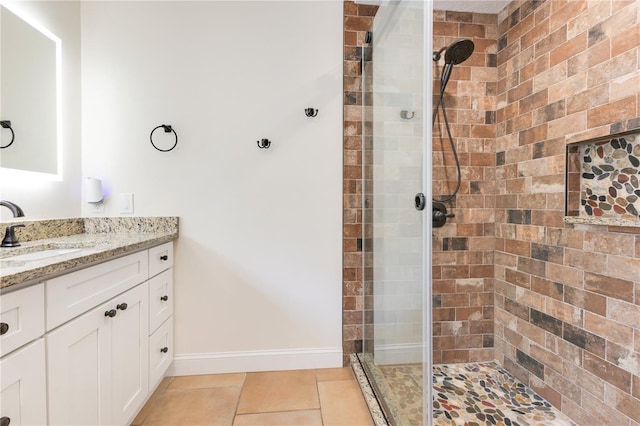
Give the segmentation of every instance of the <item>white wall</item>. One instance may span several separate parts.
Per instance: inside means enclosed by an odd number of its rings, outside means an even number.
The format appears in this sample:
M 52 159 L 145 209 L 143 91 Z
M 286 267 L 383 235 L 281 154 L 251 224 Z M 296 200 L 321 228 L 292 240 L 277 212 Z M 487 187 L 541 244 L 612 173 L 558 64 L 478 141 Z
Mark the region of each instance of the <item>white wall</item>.
M 81 182 L 80 109 L 80 2 L 55 1 L 8 1 L 3 2 L 21 16 L 44 27 L 62 40 L 62 78 L 63 172 L 62 181 L 57 181 L 33 173 L 10 170 L 0 170 L 0 198 L 12 201 L 22 207 L 26 215 L 25 219 L 33 220 L 37 219 L 75 217 L 80 215 Z M 0 211 L 0 220 L 12 220 L 11 213 L 3 207 Z M 16 135 L 16 145 L 21 135 Z
M 291 368 L 340 366 L 342 362 L 341 324 L 342 156 L 342 1 L 299 2 L 86 2 L 82 2 L 83 175 L 101 178 L 108 193 L 105 215 L 118 216 L 117 193 L 134 192 L 135 215 L 179 215 L 180 235 L 176 248 L 176 374 Z M 173 125 L 179 136 L 178 148 L 166 154 L 154 150 L 149 141 L 149 132 L 160 123 Z M 258 149 L 255 142 L 262 137 L 273 141 L 269 150 Z M 319 108 L 318 118 L 310 119 L 303 114 L 306 107 Z M 87 205 L 82 214 L 92 215 Z

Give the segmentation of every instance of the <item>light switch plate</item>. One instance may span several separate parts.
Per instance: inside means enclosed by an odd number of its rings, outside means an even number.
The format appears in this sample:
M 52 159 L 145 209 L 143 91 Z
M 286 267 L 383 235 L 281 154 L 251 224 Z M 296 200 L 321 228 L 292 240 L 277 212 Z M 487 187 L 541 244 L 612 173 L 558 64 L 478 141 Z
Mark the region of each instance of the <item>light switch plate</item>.
M 134 210 L 134 206 L 133 193 L 121 193 L 119 196 L 120 214 L 133 214 Z

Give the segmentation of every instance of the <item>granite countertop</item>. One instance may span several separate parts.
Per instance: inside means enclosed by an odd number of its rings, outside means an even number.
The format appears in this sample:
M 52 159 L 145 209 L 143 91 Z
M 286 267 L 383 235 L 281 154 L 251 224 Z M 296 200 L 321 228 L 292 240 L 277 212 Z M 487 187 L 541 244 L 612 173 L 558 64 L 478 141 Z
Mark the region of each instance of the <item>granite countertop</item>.
M 176 227 L 162 227 L 154 229 L 138 229 L 111 227 L 111 232 L 87 232 L 51 238 L 45 238 L 24 242 L 19 247 L 7 248 L 0 248 L 0 289 L 4 292 L 13 290 L 8 288 L 14 286 L 20 288 L 80 269 L 168 242 L 172 241 L 177 238 L 178 234 L 176 217 Z M 53 249 L 69 249 L 70 252 L 37 260 L 11 260 L 13 256 Z

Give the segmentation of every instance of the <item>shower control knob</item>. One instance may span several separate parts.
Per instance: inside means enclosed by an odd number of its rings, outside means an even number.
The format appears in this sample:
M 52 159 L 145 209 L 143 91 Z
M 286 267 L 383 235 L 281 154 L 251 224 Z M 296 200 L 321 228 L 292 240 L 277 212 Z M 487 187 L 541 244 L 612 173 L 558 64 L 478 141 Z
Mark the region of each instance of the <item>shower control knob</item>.
M 445 205 L 439 202 L 434 202 L 432 209 L 432 219 L 433 227 L 435 228 L 445 226 L 447 218 L 452 218 L 456 215 L 448 213 Z
M 415 197 L 415 206 L 416 210 L 420 211 L 424 210 L 424 209 L 426 205 L 426 199 L 423 193 L 417 193 Z

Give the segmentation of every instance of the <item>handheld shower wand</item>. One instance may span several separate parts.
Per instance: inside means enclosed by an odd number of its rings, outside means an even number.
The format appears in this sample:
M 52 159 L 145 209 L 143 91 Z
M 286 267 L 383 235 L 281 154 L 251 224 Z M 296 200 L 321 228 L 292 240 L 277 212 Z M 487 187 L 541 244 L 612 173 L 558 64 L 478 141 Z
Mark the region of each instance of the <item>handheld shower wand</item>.
M 461 175 L 460 164 L 448 121 L 444 99 L 444 92 L 451 75 L 454 65 L 458 65 L 468 59 L 474 51 L 474 42 L 468 39 L 462 39 L 442 48 L 433 54 L 433 58 L 434 62 L 440 61 L 443 51 L 445 62 L 440 79 L 440 91 L 433 115 L 432 126 L 435 126 L 438 111 L 441 105 L 446 129 L 448 137 L 453 153 L 456 164 L 457 178 L 457 184 L 452 194 L 448 195 L 441 199 L 432 199 L 436 202 L 444 202 L 452 200 L 456 195 L 460 188 L 461 184 Z

